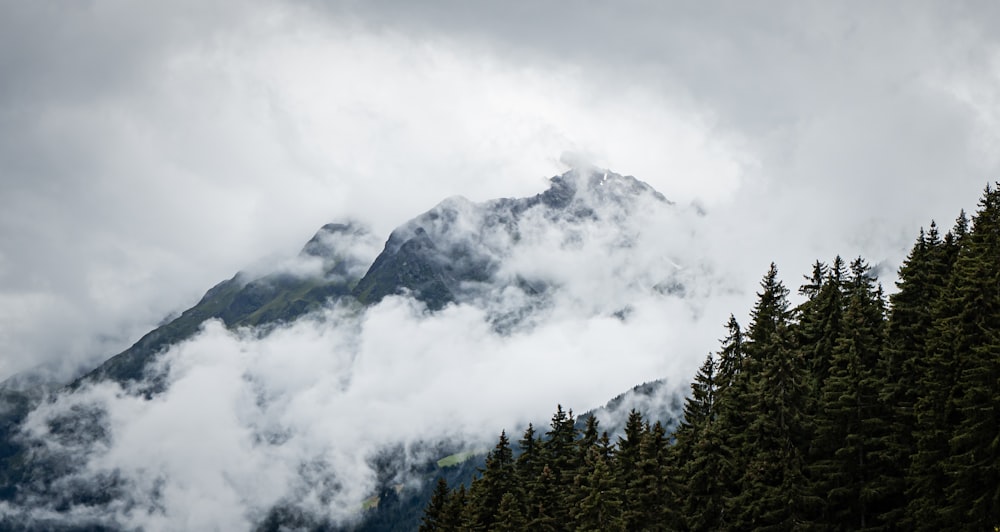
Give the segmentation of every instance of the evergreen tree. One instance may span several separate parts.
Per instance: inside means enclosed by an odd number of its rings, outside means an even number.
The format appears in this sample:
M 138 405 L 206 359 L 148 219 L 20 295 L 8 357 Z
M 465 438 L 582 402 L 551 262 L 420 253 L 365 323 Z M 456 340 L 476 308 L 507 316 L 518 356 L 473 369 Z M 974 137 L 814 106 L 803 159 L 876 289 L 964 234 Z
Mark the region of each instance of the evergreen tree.
M 571 486 L 577 473 L 578 466 L 577 462 L 578 458 L 576 446 L 577 432 L 572 411 L 565 412 L 559 404 L 556 411 L 552 418 L 544 447 L 545 462 L 556 486 Z M 558 503 L 551 507 L 552 514 L 558 523 L 565 523 L 568 519 L 568 506 L 570 502 L 570 494 L 563 490 L 554 491 L 557 496 Z
M 948 306 L 958 311 L 953 319 L 947 321 L 955 341 L 950 345 L 956 362 L 957 381 L 953 394 L 956 425 L 949 441 L 950 456 L 947 464 L 951 481 L 946 488 L 948 499 L 947 517 L 972 529 L 988 530 L 1000 524 L 1000 190 L 987 187 L 973 220 L 973 229 L 965 238 L 954 267 L 953 279 L 948 296 Z
M 834 345 L 842 332 L 843 313 L 846 305 L 844 301 L 845 264 L 841 257 L 837 256 L 829 268 L 818 261 L 814 267 L 813 279 L 819 275 L 823 276 L 819 283 L 813 280 L 799 291 L 811 297 L 796 310 L 801 319 L 796 329 L 798 333 L 797 343 L 806 362 L 810 378 L 809 385 L 811 389 L 810 401 L 819 401 L 823 383 L 829 373 Z M 815 404 L 808 404 L 808 410 L 812 413 L 815 409 Z
M 520 503 L 512 493 L 508 492 L 502 496 L 497 510 L 496 523 L 488 530 L 499 532 L 521 532 L 526 529 L 527 523 L 520 509 Z
M 940 238 L 936 224 L 932 221 L 928 232 L 921 229 L 914 245 L 898 272 L 897 292 L 889 297 L 891 309 L 887 326 L 887 338 L 882 359 L 884 381 L 880 398 L 891 410 L 889 417 L 890 429 L 881 444 L 886 450 L 889 467 L 886 472 L 887 489 L 892 495 L 880 520 L 890 523 L 907 523 L 905 490 L 908 484 L 907 477 L 915 447 L 914 433 L 917 429 L 915 407 L 921 391 L 920 378 L 926 372 L 927 339 L 935 320 L 934 306 L 948 281 L 950 268 L 944 243 Z M 946 239 L 953 239 L 950 232 Z
M 681 508 L 680 519 L 689 529 L 708 530 L 717 528 L 724 511 L 723 502 L 734 474 L 728 452 L 718 431 L 716 396 L 716 363 L 710 354 L 699 370 L 691 386 L 692 392 L 685 405 L 684 418 L 674 435 L 676 441 L 670 451 L 671 460 L 668 475 L 678 477 L 681 483 L 673 505 Z M 730 339 L 739 335 L 738 327 L 731 316 Z M 727 349 L 728 340 L 724 340 L 723 350 Z
M 708 531 L 726 529 L 730 520 L 725 504 L 726 497 L 731 495 L 730 489 L 730 479 L 734 477 L 731 453 L 724 445 L 724 439 L 718 428 L 720 424 L 709 421 L 699 432 L 694 444 L 694 448 L 691 459 L 681 464 L 683 487 L 681 491 L 681 523 L 687 530 Z
M 465 528 L 465 521 L 467 501 L 467 491 L 464 484 L 460 484 L 457 490 L 452 490 L 445 503 L 440 518 L 439 530 L 446 531 L 453 531 L 460 530 Z
M 740 492 L 730 506 L 739 513 L 739 521 L 732 524 L 737 528 L 784 530 L 796 526 L 805 519 L 805 488 L 803 448 L 808 434 L 805 408 L 808 392 L 807 375 L 804 361 L 794 348 L 787 288 L 778 280 L 776 267 L 773 263 L 761 284 L 762 290 L 751 315 L 752 320 L 747 336 L 749 341 L 746 347 L 750 371 L 748 405 L 749 426 L 741 448 L 737 451 L 748 457 L 740 484 Z
M 495 522 L 496 512 L 504 494 L 515 491 L 514 464 L 513 454 L 505 430 L 501 435 L 494 449 L 486 457 L 485 468 L 481 470 L 482 476 L 473 481 L 470 490 L 470 498 L 467 514 L 470 518 L 470 527 L 476 529 L 489 530 Z
M 924 353 L 914 364 L 918 376 L 913 409 L 913 450 L 906 479 L 907 506 L 903 522 L 917 530 L 939 530 L 953 525 L 958 519 L 943 502 L 947 498 L 945 490 L 950 483 L 947 461 L 951 453 L 950 442 L 959 419 L 956 397 L 960 392 L 959 377 L 962 371 L 962 360 L 968 350 L 969 329 L 963 321 L 970 317 L 965 308 L 967 302 L 957 295 L 965 284 L 956 274 L 957 263 L 966 253 L 967 243 L 971 238 L 966 217 L 962 212 L 952 232 L 947 235 L 940 247 L 930 247 L 929 250 L 940 249 L 940 254 L 929 263 L 946 274 L 945 286 L 929 304 L 932 323 L 923 339 Z
M 557 405 L 557 412 L 553 415 L 549 430 L 546 434 L 548 438 L 544 446 L 544 454 L 546 462 L 559 481 L 564 484 L 571 484 L 576 472 L 577 460 L 576 446 L 577 432 L 572 411 L 567 412 L 563 410 L 561 405 Z
M 631 409 L 627 420 L 623 436 L 619 436 L 617 446 L 614 455 L 614 462 L 616 481 L 623 493 L 636 478 L 637 465 L 640 459 L 640 444 L 644 427 L 642 415 L 637 410 Z
M 653 429 L 646 425 L 640 436 L 638 461 L 636 462 L 634 478 L 629 481 L 625 490 L 625 503 L 622 520 L 626 530 L 636 530 L 657 531 L 667 530 L 672 519 L 668 511 L 667 502 L 676 499 L 670 485 L 669 478 L 665 473 L 666 441 L 663 426 L 657 423 Z
M 722 394 L 734 385 L 738 378 L 745 370 L 745 356 L 743 346 L 743 334 L 740 326 L 735 317 L 731 314 L 726 325 L 727 335 L 721 342 L 721 348 L 718 354 L 718 369 L 717 386 Z
M 425 509 L 421 524 L 419 528 L 419 532 L 427 532 L 443 530 L 447 530 L 444 525 L 447 504 L 449 495 L 449 491 L 447 483 L 444 478 L 439 478 L 437 482 L 429 504 Z
M 586 460 L 589 472 L 581 481 L 578 486 L 581 493 L 581 501 L 574 507 L 573 518 L 577 531 L 585 532 L 621 531 L 625 530 L 620 518 L 622 505 L 621 493 L 616 484 L 607 459 L 595 448 L 591 448 Z
M 880 288 L 876 289 L 867 264 L 860 258 L 851 263 L 851 276 L 848 288 L 848 305 L 843 317 L 846 326 L 834 346 L 829 375 L 823 384 L 821 401 L 816 416 L 816 442 L 817 457 L 809 467 L 814 486 L 814 494 L 825 500 L 827 507 L 823 520 L 832 527 L 839 525 L 862 530 L 875 524 L 886 492 L 882 475 L 885 466 L 877 443 L 887 426 L 879 394 L 883 384 L 878 369 L 884 334 L 884 306 Z
M 596 417 L 592 414 L 587 416 L 581 437 L 577 442 L 577 454 L 578 472 L 587 472 L 591 466 L 588 462 L 587 458 L 592 449 L 597 446 L 600 439 L 599 423 Z
M 568 519 L 568 513 L 562 504 L 561 485 L 552 469 L 546 464 L 536 481 L 533 496 L 527 501 L 529 508 L 528 529 L 546 532 L 564 530 Z
M 529 519 L 533 517 L 530 506 L 526 502 L 533 499 L 535 495 L 536 482 L 539 477 L 544 466 L 543 445 L 541 438 L 536 436 L 533 425 L 529 424 L 522 437 L 518 442 L 521 453 L 517 458 L 515 464 L 515 481 L 520 499 L 527 504 L 522 507 L 525 517 Z
M 721 347 L 718 353 L 718 367 L 715 378 L 716 390 L 714 395 L 715 421 L 712 431 L 719 441 L 717 446 L 708 446 L 718 454 L 714 456 L 695 456 L 688 459 L 684 458 L 680 467 L 682 471 L 703 459 L 714 460 L 719 467 L 719 476 L 713 480 L 720 489 L 718 496 L 724 503 L 724 509 L 718 514 L 720 525 L 733 522 L 738 512 L 736 506 L 740 493 L 740 480 L 748 465 L 748 454 L 741 451 L 748 445 L 747 438 L 751 417 L 746 409 L 751 400 L 750 369 L 743 331 L 734 316 L 730 315 L 726 325 L 727 335 L 721 341 Z M 697 492 L 687 491 L 684 497 L 697 497 Z M 688 490 L 696 489 L 694 484 L 689 483 Z M 682 473 L 682 478 L 691 479 L 690 475 Z M 712 492 L 712 487 L 702 487 L 705 491 Z

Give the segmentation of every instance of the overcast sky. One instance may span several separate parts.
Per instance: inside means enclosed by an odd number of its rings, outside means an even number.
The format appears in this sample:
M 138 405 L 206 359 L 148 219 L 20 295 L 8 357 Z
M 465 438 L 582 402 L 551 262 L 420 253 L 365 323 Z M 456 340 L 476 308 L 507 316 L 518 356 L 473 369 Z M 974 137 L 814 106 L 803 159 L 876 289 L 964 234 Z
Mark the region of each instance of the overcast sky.
M 391 298 L 360 316 L 331 308 L 264 338 L 210 324 L 202 334 L 163 355 L 170 365 L 169 390 L 149 401 L 105 384 L 62 395 L 30 416 L 26 429 L 47 442 L 48 419 L 89 403 L 105 408 L 110 443 L 72 450 L 81 478 L 113 472 L 126 482 L 135 506 L 80 508 L 69 511 L 149 529 L 247 529 L 277 502 L 290 500 L 337 518 L 352 515 L 375 486 L 365 460 L 384 445 L 447 436 L 488 441 L 501 427 L 517 432 L 525 420 L 548 417 L 557 401 L 583 411 L 642 381 L 664 376 L 680 390 L 704 355 L 716 347 L 729 311 L 745 322 L 759 280 L 773 259 L 793 291 L 814 260 L 863 255 L 880 269 L 887 286 L 918 233 L 932 218 L 948 228 L 962 207 L 973 211 L 983 187 L 1000 176 L 1000 4 L 993 2 L 502 2 L 294 2 L 179 0 L 169 2 L 0 0 L 0 379 L 41 364 L 68 378 L 128 346 L 166 316 L 192 306 L 209 287 L 243 269 L 286 263 L 323 223 L 355 219 L 367 222 L 381 241 L 395 227 L 453 195 L 475 200 L 536 194 L 575 160 L 643 179 L 678 204 L 675 210 L 644 212 L 613 229 L 583 224 L 584 243 L 569 250 L 541 221 L 507 266 L 561 286 L 536 326 L 502 337 L 487 325 L 487 313 L 509 303 L 501 297 L 485 309 L 461 304 L 430 317 L 406 298 Z M 661 295 L 648 286 L 675 273 L 688 289 L 686 300 Z M 322 480 L 332 476 L 349 486 L 329 499 Z M 633 312 L 623 321 L 611 315 L 627 303 Z
M 793 286 L 814 258 L 861 254 L 895 268 L 921 225 L 934 218 L 949 226 L 960 208 L 973 208 L 984 185 L 997 177 L 1000 158 L 1000 45 L 994 25 L 1000 16 L 995 2 L 500 2 L 265 2 L 182 0 L 172 2 L 0 0 L 0 378 L 39 363 L 96 361 L 130 344 L 166 315 L 191 305 L 209 286 L 258 261 L 293 254 L 322 223 L 353 217 L 370 222 L 380 234 L 453 194 L 476 200 L 533 194 L 545 189 L 545 178 L 566 170 L 560 159 L 566 151 L 648 182 L 681 205 L 694 201 L 706 209 L 718 260 L 737 262 L 751 285 L 775 259 Z

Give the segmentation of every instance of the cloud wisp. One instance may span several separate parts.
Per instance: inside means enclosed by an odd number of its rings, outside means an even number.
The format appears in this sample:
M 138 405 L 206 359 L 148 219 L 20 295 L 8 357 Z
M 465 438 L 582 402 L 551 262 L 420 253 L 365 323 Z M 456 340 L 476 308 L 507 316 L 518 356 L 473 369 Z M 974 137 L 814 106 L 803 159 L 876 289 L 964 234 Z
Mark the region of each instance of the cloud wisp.
M 198 335 L 168 350 L 157 362 L 168 383 L 164 392 L 148 399 L 105 381 L 57 397 L 32 413 L 25 425 L 27 436 L 53 455 L 74 456 L 71 470 L 56 482 L 67 492 L 112 484 L 116 496 L 101 505 L 75 508 L 61 516 L 70 522 L 109 514 L 115 526 L 167 529 L 246 528 L 261 521 L 271 507 L 283 503 L 334 521 L 352 520 L 376 487 L 375 457 L 387 449 L 410 449 L 406 464 L 434 458 L 418 451 L 425 444 L 464 442 L 471 447 L 487 445 L 500 429 L 519 430 L 527 421 L 544 419 L 556 403 L 590 409 L 641 382 L 666 376 L 669 394 L 680 391 L 705 350 L 691 330 L 717 331 L 736 292 L 723 281 L 724 273 L 699 256 L 690 231 L 704 220 L 697 211 L 663 202 L 648 191 L 635 200 L 620 203 L 583 189 L 563 212 L 538 204 L 521 213 L 515 233 L 493 233 L 484 247 L 503 257 L 492 288 L 470 287 L 470 299 L 432 313 L 410 296 L 390 296 L 363 311 L 353 304 L 336 304 L 279 328 L 227 330 L 219 321 L 208 321 Z M 477 226 L 482 207 L 470 204 L 450 223 L 479 229 L 440 231 L 455 246 L 496 226 Z M 514 276 L 547 286 L 540 305 L 509 294 Z M 96 419 L 92 427 L 69 439 L 52 426 L 85 411 Z M 51 500 L 28 501 L 22 511 L 55 519 Z M 528 312 L 514 326 L 498 331 L 497 316 Z M 456 200 L 448 200 L 430 212 L 455 208 Z

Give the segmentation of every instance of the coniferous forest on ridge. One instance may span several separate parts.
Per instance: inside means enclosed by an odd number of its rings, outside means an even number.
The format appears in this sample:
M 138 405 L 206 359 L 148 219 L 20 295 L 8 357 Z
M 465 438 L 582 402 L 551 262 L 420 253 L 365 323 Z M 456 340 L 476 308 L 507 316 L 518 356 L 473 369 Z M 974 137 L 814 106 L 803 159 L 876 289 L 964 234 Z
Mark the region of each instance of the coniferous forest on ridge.
M 1000 189 L 987 187 L 971 220 L 963 213 L 943 236 L 935 223 L 922 230 L 898 273 L 897 291 L 886 297 L 864 258 L 816 262 L 798 290 L 805 301 L 794 307 L 773 263 L 763 278 L 746 326 L 730 316 L 719 350 L 707 357 L 694 379 L 680 425 L 671 433 L 633 409 L 623 435 L 611 439 L 590 416 L 580 431 L 572 413 L 558 408 L 546 430 L 528 426 L 519 438 L 503 433 L 472 484 L 451 486 L 441 479 L 424 514 L 421 530 L 996 530 L 1000 522 Z

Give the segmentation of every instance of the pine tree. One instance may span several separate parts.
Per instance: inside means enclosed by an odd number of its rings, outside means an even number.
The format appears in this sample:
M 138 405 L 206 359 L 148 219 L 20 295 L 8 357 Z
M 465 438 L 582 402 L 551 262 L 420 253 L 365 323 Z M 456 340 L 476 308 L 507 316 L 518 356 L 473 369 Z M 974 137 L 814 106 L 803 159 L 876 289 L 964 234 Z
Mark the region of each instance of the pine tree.
M 489 530 L 495 521 L 497 509 L 504 494 L 515 491 L 514 464 L 513 454 L 505 431 L 503 431 L 494 449 L 486 457 L 485 468 L 481 470 L 481 477 L 473 481 L 470 489 L 468 509 L 467 515 L 471 518 L 470 526 L 476 529 Z
M 987 187 L 973 220 L 973 229 L 965 238 L 954 267 L 953 281 L 948 294 L 949 306 L 959 310 L 949 324 L 955 334 L 951 347 L 956 361 L 957 382 L 952 395 L 957 422 L 949 442 L 951 454 L 947 464 L 950 482 L 946 489 L 949 507 L 945 516 L 972 529 L 988 530 L 1000 524 L 1000 190 Z
M 848 288 L 848 305 L 843 317 L 846 326 L 834 346 L 829 375 L 823 384 L 821 401 L 816 416 L 816 457 L 809 467 L 814 486 L 814 494 L 826 501 L 827 509 L 823 520 L 829 525 L 862 529 L 874 525 L 886 493 L 882 477 L 884 466 L 878 443 L 888 425 L 879 395 L 883 382 L 878 371 L 884 335 L 884 306 L 880 289 L 876 289 L 867 264 L 860 258 L 851 263 L 851 276 Z
M 957 262 L 966 254 L 967 243 L 971 237 L 968 228 L 968 222 L 963 212 L 940 246 L 929 247 L 927 252 L 940 251 L 929 258 L 933 275 L 940 271 L 945 276 L 944 285 L 935 298 L 928 302 L 932 322 L 923 339 L 924 355 L 916 360 L 914 367 L 918 376 L 913 407 L 913 447 L 906 482 L 907 506 L 903 522 L 917 530 L 938 530 L 954 525 L 958 516 L 950 515 L 950 508 L 943 504 L 946 499 L 945 491 L 950 482 L 947 466 L 948 458 L 951 453 L 950 442 L 960 414 L 955 404 L 962 359 L 966 350 L 967 331 L 963 324 L 966 303 L 956 296 L 963 282 L 956 279 Z
M 694 448 L 691 459 L 681 464 L 683 487 L 681 491 L 682 500 L 680 504 L 682 528 L 690 530 L 708 531 L 726 529 L 729 519 L 726 508 L 726 497 L 731 496 L 730 481 L 734 476 L 731 453 L 724 445 L 724 439 L 718 428 L 719 424 L 709 421 L 700 431 L 694 443 Z
M 915 406 L 920 394 L 920 377 L 926 372 L 927 339 L 935 321 L 934 305 L 948 282 L 950 267 L 936 224 L 932 221 L 928 232 L 921 229 L 914 245 L 898 272 L 897 292 L 889 297 L 891 309 L 887 326 L 887 340 L 884 350 L 882 375 L 884 379 L 880 400 L 892 410 L 889 417 L 890 429 L 881 444 L 886 450 L 889 468 L 886 472 L 887 491 L 893 495 L 880 519 L 888 523 L 903 523 L 907 521 L 905 492 L 908 484 L 907 477 L 916 444 L 914 434 L 917 429 Z M 950 232 L 946 238 L 950 240 L 954 238 Z
M 750 363 L 745 347 L 745 334 L 734 316 L 730 315 L 726 326 L 727 334 L 721 341 L 721 347 L 718 353 L 718 366 L 715 379 L 716 387 L 714 402 L 716 410 L 714 432 L 719 439 L 718 454 L 720 473 L 716 480 L 721 488 L 720 496 L 724 503 L 724 510 L 719 514 L 720 524 L 732 523 L 737 513 L 736 505 L 740 494 L 740 480 L 748 464 L 748 455 L 740 451 L 748 444 L 746 440 L 750 421 L 750 416 L 746 408 L 751 399 L 750 382 Z M 699 461 L 701 457 L 692 457 L 691 461 Z
M 625 504 L 622 519 L 627 530 L 663 531 L 668 529 L 668 524 L 673 520 L 666 504 L 676 498 L 671 488 L 669 476 L 665 474 L 666 443 L 665 432 L 661 424 L 657 423 L 652 429 L 647 423 L 640 436 L 638 461 L 636 462 L 634 478 L 627 484 L 625 491 Z
M 546 465 L 536 480 L 533 495 L 527 502 L 529 506 L 528 529 L 546 532 L 564 530 L 568 519 L 568 512 L 562 502 L 562 487 L 553 471 Z
M 731 313 L 726 326 L 727 335 L 721 342 L 721 348 L 718 354 L 718 371 L 717 386 L 721 393 L 732 387 L 738 378 L 746 370 L 745 354 L 743 348 L 743 335 L 740 325 Z
M 546 433 L 547 439 L 543 448 L 544 452 L 545 462 L 557 486 L 571 486 L 578 470 L 576 446 L 577 431 L 573 414 L 571 410 L 566 413 L 559 404 L 556 412 L 553 416 L 550 425 L 550 430 Z M 568 506 L 571 494 L 562 489 L 555 492 L 558 496 L 558 504 L 551 507 L 553 517 L 560 523 L 566 522 L 568 518 Z
M 437 482 L 429 504 L 425 509 L 421 524 L 419 528 L 419 532 L 427 532 L 443 530 L 447 530 L 444 526 L 446 509 L 449 493 L 448 485 L 444 478 L 439 478 Z
M 607 459 L 596 448 L 592 448 L 586 458 L 588 474 L 582 478 L 578 486 L 581 493 L 580 501 L 574 508 L 572 515 L 576 530 L 582 532 L 625 531 L 620 517 L 622 505 L 621 494 L 620 490 L 616 484 Z
M 805 359 L 810 377 L 811 401 L 819 401 L 823 383 L 829 373 L 834 344 L 842 332 L 843 313 L 846 305 L 844 301 L 845 264 L 841 257 L 837 255 L 830 268 L 817 261 L 812 278 L 822 274 L 822 281 L 817 284 L 814 279 L 799 292 L 811 297 L 796 310 L 801 319 L 796 329 L 798 336 L 797 341 L 802 355 Z M 815 404 L 809 404 L 808 408 L 811 414 L 815 408 Z
M 717 528 L 724 509 L 723 502 L 734 474 L 728 452 L 718 431 L 716 396 L 718 386 L 715 360 L 710 354 L 699 370 L 691 386 L 692 392 L 685 405 L 684 418 L 674 434 L 675 442 L 669 453 L 670 458 L 668 474 L 681 480 L 674 506 L 681 508 L 682 521 L 691 529 L 706 530 Z M 739 336 L 738 326 L 731 316 L 729 339 Z M 727 350 L 727 340 L 723 340 L 723 350 Z
M 624 492 L 631 483 L 635 481 L 637 465 L 640 459 L 640 446 L 643 430 L 643 417 L 637 410 L 631 409 L 627 420 L 623 436 L 618 437 L 617 447 L 614 454 L 614 468 L 616 481 L 620 489 Z
M 467 491 L 464 484 L 460 484 L 456 490 L 452 490 L 447 499 L 440 517 L 440 521 L 439 530 L 446 531 L 453 531 L 465 528 L 466 507 L 468 502 Z
M 751 314 L 752 322 L 747 334 L 749 341 L 745 347 L 749 361 L 748 429 L 741 448 L 733 452 L 745 454 L 747 459 L 740 485 L 740 491 L 729 506 L 739 514 L 739 520 L 731 524 L 736 528 L 772 529 L 777 530 L 790 528 L 804 521 L 806 489 L 803 471 L 804 462 L 803 451 L 808 433 L 805 413 L 808 391 L 805 362 L 794 348 L 787 288 L 778 280 L 776 267 L 773 263 L 761 284 L 762 290 Z
M 499 532 L 520 532 L 526 529 L 527 523 L 520 509 L 520 504 L 516 497 L 511 493 L 507 491 L 501 498 L 499 505 L 497 509 L 496 522 L 489 530 Z
M 577 454 L 578 472 L 589 471 L 590 465 L 587 461 L 587 457 L 592 449 L 597 446 L 600 439 L 599 423 L 595 415 L 589 414 L 585 420 L 584 427 L 581 437 L 577 442 Z
M 515 463 L 515 480 L 521 500 L 525 502 L 522 509 L 527 520 L 533 518 L 531 507 L 527 502 L 533 499 L 535 495 L 536 483 L 544 466 L 543 445 L 542 440 L 536 436 L 533 425 L 529 424 L 518 444 L 521 452 Z

